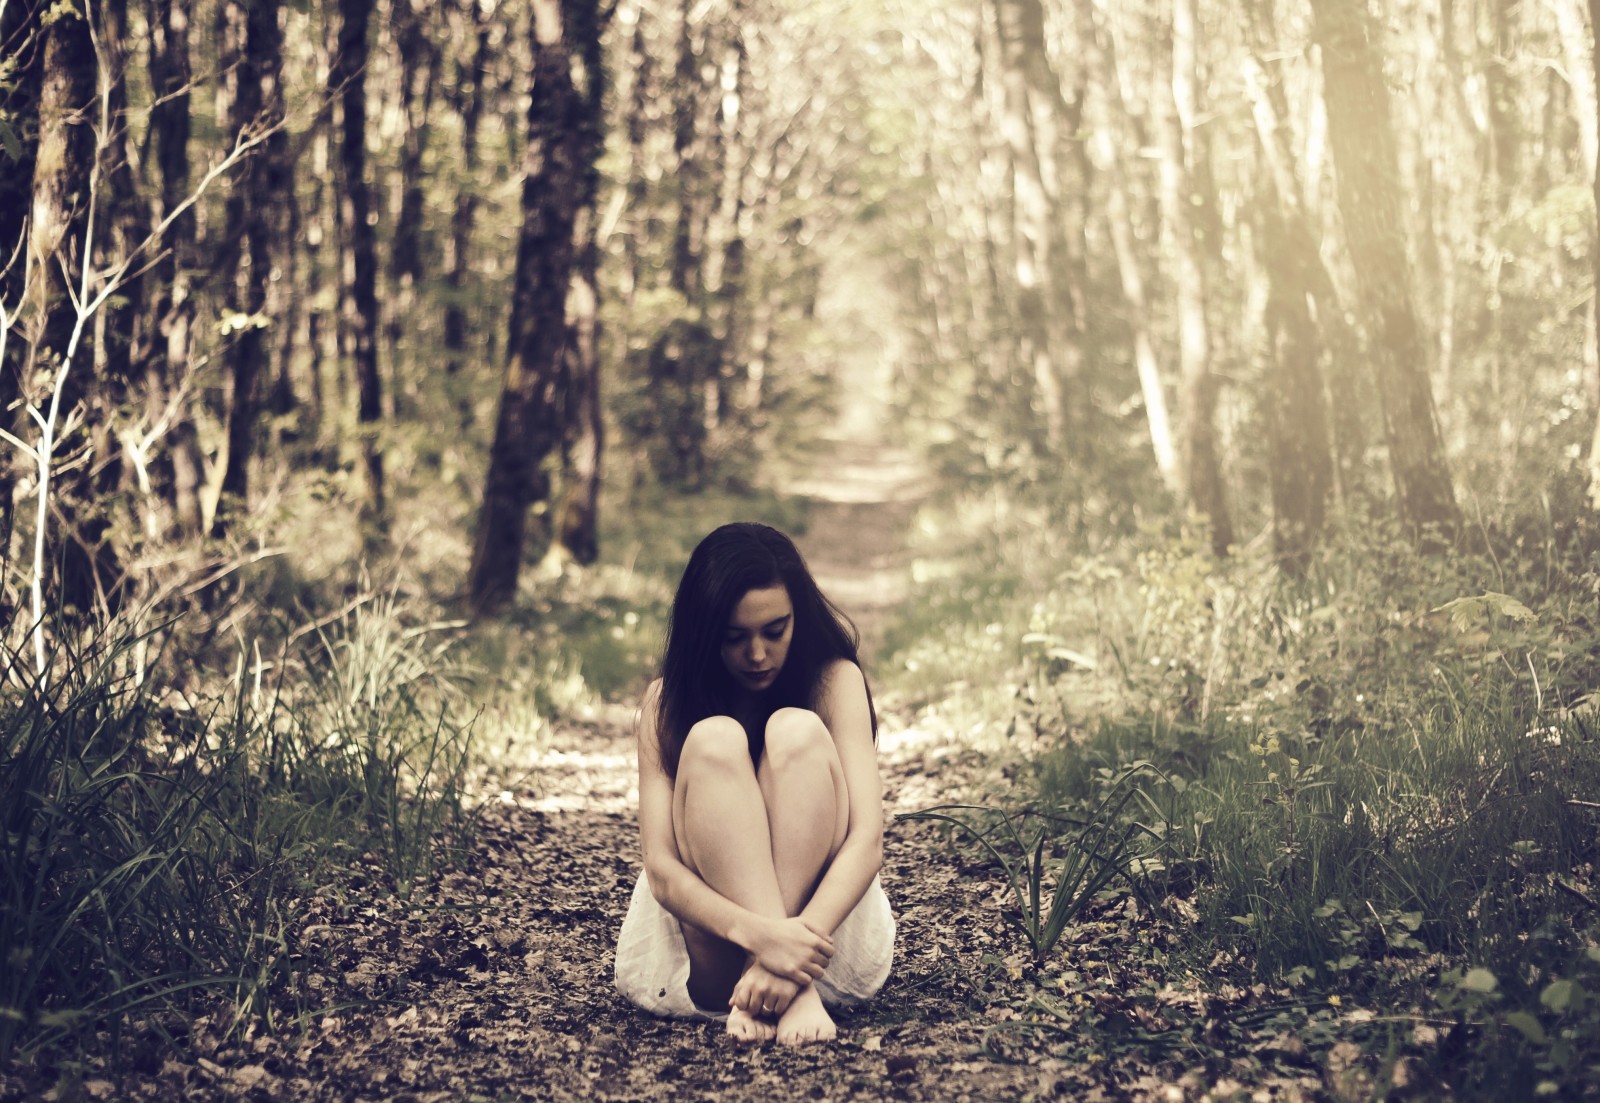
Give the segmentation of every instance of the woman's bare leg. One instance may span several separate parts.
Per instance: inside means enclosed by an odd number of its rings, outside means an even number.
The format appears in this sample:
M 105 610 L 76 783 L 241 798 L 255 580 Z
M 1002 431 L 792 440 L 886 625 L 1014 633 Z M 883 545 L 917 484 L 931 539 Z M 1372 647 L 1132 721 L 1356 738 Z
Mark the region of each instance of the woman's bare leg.
M 827 866 L 846 836 L 849 816 L 848 793 L 831 734 L 819 716 L 807 710 L 788 708 L 777 711 L 767 725 L 765 751 L 757 774 L 766 805 L 774 868 L 787 916 L 797 915 L 810 897 Z M 778 1019 L 777 1040 L 785 1045 L 835 1038 L 837 1029 L 814 984 L 805 986 Z
M 673 825 L 680 856 L 712 889 L 753 912 L 774 918 L 786 916 L 773 861 L 766 806 L 750 757 L 744 728 L 725 715 L 701 721 L 689 731 L 680 758 L 673 793 Z M 686 923 L 682 927 L 691 962 L 689 993 L 696 1003 L 707 1008 L 724 1008 L 748 963 L 743 948 Z M 732 1036 L 747 1041 L 768 1041 L 776 1034 L 774 1025 L 734 1007 L 726 1026 Z
M 849 827 L 847 793 L 831 735 L 814 712 L 783 708 L 769 722 L 760 770 L 752 769 L 744 729 L 729 717 L 712 717 L 692 728 L 680 759 L 674 790 L 674 830 L 681 857 L 714 889 L 757 914 L 777 917 L 798 915 Z M 748 961 L 739 947 L 688 925 L 683 926 L 691 960 L 690 994 L 702 1006 L 724 1007 Z M 776 1034 L 789 1043 L 834 1037 L 835 1029 L 813 985 L 806 985 L 780 1018 Z M 773 1024 L 734 1008 L 728 1022 L 729 1033 L 747 1041 L 773 1038 Z

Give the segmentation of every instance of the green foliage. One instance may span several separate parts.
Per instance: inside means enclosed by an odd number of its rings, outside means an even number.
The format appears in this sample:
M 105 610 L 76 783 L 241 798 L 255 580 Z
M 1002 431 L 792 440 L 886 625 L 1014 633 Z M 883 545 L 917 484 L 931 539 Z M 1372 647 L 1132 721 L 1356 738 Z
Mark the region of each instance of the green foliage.
M 469 729 L 450 718 L 455 699 L 431 633 L 407 625 L 393 598 L 366 598 L 281 650 L 271 665 L 254 646 L 239 657 L 233 678 L 214 692 L 182 693 L 149 675 L 151 635 L 115 622 L 77 649 L 59 645 L 44 676 L 26 677 L 24 655 L 7 654 L 16 693 L 0 704 L 0 940 L 7 962 L 0 974 L 0 1057 L 47 1048 L 160 1013 L 223 1004 L 236 1030 L 262 1020 L 270 1030 L 317 998 L 299 984 L 318 949 L 302 942 L 299 918 L 316 888 L 338 880 L 363 853 L 376 862 L 391 889 L 403 893 L 428 870 L 439 845 L 465 828 L 462 801 Z
M 1132 783 L 1144 775 L 1160 775 L 1150 763 L 1135 763 L 1111 778 L 1095 808 L 1075 834 L 1062 836 L 1048 820 L 1025 841 L 1014 817 L 1004 810 L 972 805 L 941 805 L 896 817 L 901 820 L 939 822 L 954 827 L 979 844 L 1002 868 L 1018 908 L 1017 922 L 1028 942 L 1035 965 L 1042 965 L 1068 927 L 1120 876 L 1137 888 L 1137 872 L 1151 866 L 1153 851 L 1140 849 L 1135 842 L 1142 838 L 1160 841 L 1162 833 L 1137 822 L 1123 820 L 1124 808 L 1137 796 L 1150 800 Z M 1043 900 L 1047 884 L 1051 882 L 1048 900 Z
M 1153 762 L 1170 781 L 1156 822 L 1163 844 L 1143 883 L 1188 924 L 1182 954 L 1196 971 L 1238 961 L 1246 982 L 1457 1016 L 1474 1065 L 1509 1085 L 1535 1074 L 1565 1093 L 1596 1060 L 1590 948 L 1600 943 L 1593 857 L 1600 840 L 1592 794 L 1600 789 L 1593 692 L 1600 673 L 1592 559 L 1573 532 L 1520 521 L 1486 528 L 1477 551 L 1421 556 L 1401 534 L 1378 524 L 1333 535 L 1302 581 L 1285 580 L 1253 549 L 1218 561 L 1199 532 L 1152 529 L 1129 545 L 1080 546 L 1063 556 L 1039 514 L 991 495 L 980 541 L 967 536 L 974 502 L 946 504 L 922 519 L 920 605 L 895 632 L 887 687 L 925 706 L 924 722 L 1005 739 L 1033 773 L 1036 808 L 1074 813 L 1098 800 L 1102 784 L 1139 762 Z M 1482 977 L 1477 967 L 1500 979 L 1490 1004 L 1468 1006 Z

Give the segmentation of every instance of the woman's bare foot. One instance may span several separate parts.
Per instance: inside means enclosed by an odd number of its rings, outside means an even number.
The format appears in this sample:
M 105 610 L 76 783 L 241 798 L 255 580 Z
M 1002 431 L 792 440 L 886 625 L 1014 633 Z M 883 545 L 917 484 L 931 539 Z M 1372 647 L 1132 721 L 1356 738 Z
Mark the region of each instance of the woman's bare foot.
M 814 984 L 803 988 L 777 1021 L 776 1036 L 779 1044 L 794 1045 L 833 1040 L 837 1035 L 836 1025 L 823 1004 Z
M 775 1026 L 769 1021 L 752 1016 L 747 1012 L 736 1007 L 730 1010 L 726 1023 L 726 1030 L 729 1035 L 742 1042 L 764 1042 L 772 1040 L 775 1035 Z

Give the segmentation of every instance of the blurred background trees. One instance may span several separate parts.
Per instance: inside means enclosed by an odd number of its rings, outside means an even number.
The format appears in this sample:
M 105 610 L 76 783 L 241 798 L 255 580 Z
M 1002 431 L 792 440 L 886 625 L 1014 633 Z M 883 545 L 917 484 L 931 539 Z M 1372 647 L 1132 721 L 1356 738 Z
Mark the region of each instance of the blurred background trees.
M 513 599 L 521 564 L 596 559 L 605 495 L 769 483 L 817 461 L 820 437 L 877 378 L 892 377 L 900 438 L 928 448 L 947 477 L 999 479 L 1028 489 L 1063 532 L 1126 532 L 1151 519 L 1192 518 L 1217 552 L 1261 537 L 1298 573 L 1330 525 L 1392 517 L 1431 541 L 1514 529 L 1530 507 L 1577 524 L 1594 507 L 1600 379 L 1594 334 L 1596 105 L 1593 13 L 1577 1 L 1322 0 L 1108 4 L 1101 0 L 937 0 L 923 5 L 769 0 L 358 0 L 300 5 L 171 0 L 80 6 L 13 0 L 0 10 L 4 364 L 6 607 L 18 609 L 40 528 L 60 604 L 109 607 L 179 561 L 202 573 L 247 549 L 307 538 L 307 513 L 352 518 L 310 544 L 332 559 L 403 547 L 419 532 L 454 534 L 433 553 L 480 613 Z

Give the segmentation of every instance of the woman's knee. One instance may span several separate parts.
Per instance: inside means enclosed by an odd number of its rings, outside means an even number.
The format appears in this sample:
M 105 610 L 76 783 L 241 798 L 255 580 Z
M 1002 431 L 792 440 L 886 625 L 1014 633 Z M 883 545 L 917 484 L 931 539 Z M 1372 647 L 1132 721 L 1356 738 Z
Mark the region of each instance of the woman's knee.
M 679 761 L 679 769 L 712 766 L 750 768 L 750 754 L 748 738 L 742 724 L 728 716 L 720 715 L 705 718 L 691 727 L 685 738 Z
M 765 757 L 777 768 L 802 760 L 829 760 L 837 756 L 831 734 L 823 720 L 814 711 L 793 707 L 778 709 L 769 719 L 765 731 Z

